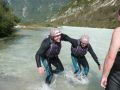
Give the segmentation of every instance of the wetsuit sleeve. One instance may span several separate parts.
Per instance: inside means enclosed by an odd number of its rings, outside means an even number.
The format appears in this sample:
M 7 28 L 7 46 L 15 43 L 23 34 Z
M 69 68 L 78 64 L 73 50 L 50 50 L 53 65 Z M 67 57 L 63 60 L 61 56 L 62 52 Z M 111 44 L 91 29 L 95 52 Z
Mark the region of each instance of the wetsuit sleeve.
M 100 64 L 97 57 L 90 44 L 89 45 L 88 50 L 91 55 L 96 63 L 98 64 L 96 65 L 100 65 Z
M 37 67 L 41 67 L 41 61 L 40 57 L 45 57 L 45 53 L 46 51 L 49 47 L 49 42 L 47 40 L 43 40 L 43 41 L 35 56 Z
M 61 40 L 70 42 L 72 45 L 76 44 L 76 39 L 74 39 L 65 34 L 61 34 Z

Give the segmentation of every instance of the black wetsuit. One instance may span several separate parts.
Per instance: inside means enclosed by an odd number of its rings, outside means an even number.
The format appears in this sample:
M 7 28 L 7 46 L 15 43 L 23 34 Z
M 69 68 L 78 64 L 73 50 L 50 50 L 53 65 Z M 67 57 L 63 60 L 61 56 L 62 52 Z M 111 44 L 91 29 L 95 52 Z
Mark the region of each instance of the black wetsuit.
M 118 52 L 116 56 L 115 61 L 112 68 L 108 77 L 106 89 L 104 90 L 120 90 L 120 52 Z
M 84 70 L 84 74 L 87 75 L 89 70 L 89 65 L 85 57 L 85 55 L 77 56 L 76 56 L 72 53 L 72 49 L 71 51 L 71 55 L 73 66 L 75 70 L 74 69 L 74 73 L 78 73 L 78 74 L 82 71 L 78 70 L 81 69 L 81 64 L 83 66 Z M 92 48 L 90 44 L 89 43 L 86 47 L 89 53 L 90 53 L 94 60 L 97 64 L 98 65 L 100 65 L 100 62 L 99 64 L 98 59 Z M 78 44 L 78 39 L 68 38 L 68 41 L 72 44 L 71 47 L 72 48 L 77 48 Z M 77 65 L 78 62 L 79 68 L 75 65 Z
M 49 37 L 45 39 L 44 39 L 39 49 L 36 54 L 35 58 L 36 58 L 37 67 L 41 67 L 42 66 L 41 63 L 44 65 L 46 72 L 47 76 L 46 81 L 46 83 L 50 84 L 53 76 L 53 73 L 58 73 L 64 70 L 63 66 L 58 56 L 59 53 L 61 48 L 61 42 L 56 42 L 56 43 L 52 41 L 50 37 Z M 54 44 L 59 47 L 59 50 L 55 56 L 52 56 L 52 53 L 50 56 L 47 52 L 51 49 L 51 45 Z M 68 37 L 69 38 L 67 35 L 63 34 L 61 34 L 61 41 L 68 41 Z M 57 68 L 54 70 L 52 69 L 51 64 L 55 66 Z M 54 53 L 54 52 L 55 51 L 51 52 Z

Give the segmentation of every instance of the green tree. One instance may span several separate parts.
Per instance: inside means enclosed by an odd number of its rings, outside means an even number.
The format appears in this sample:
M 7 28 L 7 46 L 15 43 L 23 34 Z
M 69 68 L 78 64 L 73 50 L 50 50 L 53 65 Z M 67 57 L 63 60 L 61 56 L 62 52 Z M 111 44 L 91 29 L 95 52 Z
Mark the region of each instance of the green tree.
M 9 35 L 12 34 L 13 30 L 14 32 L 14 27 L 19 21 L 18 17 L 16 17 L 13 13 L 11 8 L 10 8 L 8 3 L 4 0 L 0 0 L 0 37 L 4 37 Z

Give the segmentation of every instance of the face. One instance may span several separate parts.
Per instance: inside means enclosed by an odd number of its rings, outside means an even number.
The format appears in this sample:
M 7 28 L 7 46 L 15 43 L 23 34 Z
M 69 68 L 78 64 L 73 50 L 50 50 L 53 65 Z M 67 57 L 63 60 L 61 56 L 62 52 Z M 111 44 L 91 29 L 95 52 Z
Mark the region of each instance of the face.
M 53 39 L 55 42 L 60 42 L 61 40 L 61 35 L 56 35 L 58 36 L 54 36 Z
M 120 15 L 118 13 L 118 17 L 117 18 L 119 22 L 120 20 Z
M 84 47 L 85 47 L 89 44 L 87 43 L 83 42 L 85 43 L 81 42 L 81 46 Z
M 84 38 L 80 40 L 81 47 L 86 47 L 88 44 L 88 39 Z

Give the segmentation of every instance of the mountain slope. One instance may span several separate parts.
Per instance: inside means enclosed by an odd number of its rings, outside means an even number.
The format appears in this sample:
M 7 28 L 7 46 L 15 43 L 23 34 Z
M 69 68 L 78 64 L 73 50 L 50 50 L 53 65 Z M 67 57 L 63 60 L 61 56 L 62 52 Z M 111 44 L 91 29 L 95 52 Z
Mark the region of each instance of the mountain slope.
M 15 14 L 21 18 L 23 22 L 44 22 L 50 18 L 55 14 L 57 14 L 55 13 L 59 11 L 58 10 L 71 0 L 7 0 L 13 9 Z
M 117 27 L 118 23 L 116 19 L 116 12 L 118 9 L 120 5 L 120 0 L 72 0 L 71 2 L 61 9 L 57 16 L 52 17 L 52 19 L 50 21 L 54 23 L 66 25 L 84 26 L 93 27 L 111 28 Z

